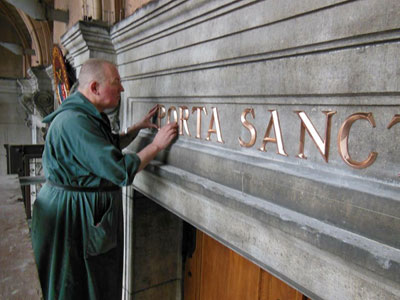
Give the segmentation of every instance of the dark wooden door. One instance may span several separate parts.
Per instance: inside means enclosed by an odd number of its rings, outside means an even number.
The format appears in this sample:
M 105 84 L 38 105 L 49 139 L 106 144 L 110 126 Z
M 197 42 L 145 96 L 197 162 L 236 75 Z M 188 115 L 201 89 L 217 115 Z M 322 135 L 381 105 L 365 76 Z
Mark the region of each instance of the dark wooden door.
M 282 281 L 267 272 L 251 262 L 197 229 L 196 236 L 196 247 L 192 257 L 187 259 L 185 267 L 184 290 L 184 299 L 187 300 L 294 300 L 306 300 L 308 298 Z

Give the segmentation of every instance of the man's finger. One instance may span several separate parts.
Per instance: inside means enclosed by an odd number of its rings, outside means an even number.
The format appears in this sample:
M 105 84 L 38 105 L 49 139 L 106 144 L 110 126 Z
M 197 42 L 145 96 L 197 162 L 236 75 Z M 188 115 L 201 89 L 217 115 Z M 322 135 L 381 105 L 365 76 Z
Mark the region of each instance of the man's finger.
M 150 109 L 148 113 L 149 114 L 153 114 L 157 111 L 158 105 L 156 105 Z

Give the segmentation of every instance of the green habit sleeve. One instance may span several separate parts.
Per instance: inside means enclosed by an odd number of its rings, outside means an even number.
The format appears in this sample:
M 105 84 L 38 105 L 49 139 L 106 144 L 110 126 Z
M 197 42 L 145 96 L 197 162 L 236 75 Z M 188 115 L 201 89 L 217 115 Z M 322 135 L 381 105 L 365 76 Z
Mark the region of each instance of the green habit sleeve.
M 138 169 L 140 164 L 140 158 L 135 154 L 123 154 L 119 148 L 112 144 L 110 137 L 110 133 L 101 121 L 91 116 L 81 113 L 71 111 L 58 116 L 62 119 L 57 121 L 53 129 L 52 136 L 57 138 L 58 145 L 52 145 L 60 148 L 53 152 L 62 154 L 56 160 L 64 159 L 63 166 L 74 168 L 72 174 L 85 174 L 85 172 L 89 172 L 98 177 L 103 178 L 117 185 L 122 186 L 131 184 Z

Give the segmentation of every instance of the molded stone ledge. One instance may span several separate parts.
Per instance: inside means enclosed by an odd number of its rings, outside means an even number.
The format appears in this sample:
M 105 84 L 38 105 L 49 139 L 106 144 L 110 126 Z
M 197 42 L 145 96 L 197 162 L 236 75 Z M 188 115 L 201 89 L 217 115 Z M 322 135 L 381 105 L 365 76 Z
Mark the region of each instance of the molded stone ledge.
M 126 19 L 115 25 L 111 31 L 112 38 L 118 52 L 129 50 L 138 42 L 143 44 L 143 40 L 151 41 L 155 38 L 159 38 L 186 27 L 205 15 L 209 12 L 213 12 L 223 5 L 226 0 L 217 2 L 213 1 L 203 0 L 190 2 L 184 1 L 174 1 L 166 0 L 158 2 L 156 6 L 151 2 L 146 6 L 142 8 Z M 246 2 L 251 2 L 251 0 L 246 0 Z
M 63 45 L 68 52 L 68 57 L 72 60 L 71 64 L 77 69 L 82 65 L 84 61 L 90 58 L 102 58 L 107 59 L 115 63 L 116 61 L 114 46 L 111 41 L 109 31 L 109 27 L 99 24 L 88 22 L 79 21 L 68 31 L 60 38 Z
M 374 241 L 364 237 L 322 222 L 318 220 L 222 185 L 171 166 L 156 164 L 152 164 L 143 172 L 138 174 L 134 182 L 134 187 L 147 196 L 195 226 L 211 235 L 226 245 L 259 265 L 314 299 L 362 299 L 366 298 L 391 299 L 400 296 L 400 290 L 397 284 L 400 280 L 400 250 Z M 317 282 L 306 278 L 319 278 Z
M 378 43 L 398 39 L 398 22 L 395 13 L 399 5 L 395 0 L 383 7 L 379 1 L 374 0 L 365 5 L 359 2 L 346 2 L 335 6 L 328 1 L 303 4 L 277 6 L 276 1 L 262 1 L 247 3 L 240 1 L 234 5 L 220 6 L 214 9 L 206 5 L 187 11 L 181 8 L 159 14 L 157 18 L 147 21 L 139 19 L 134 21 L 128 27 L 130 31 L 121 28 L 122 34 L 118 35 L 118 30 L 110 32 L 117 51 L 120 55 L 119 62 L 123 64 L 122 74 L 126 74 L 131 79 L 144 78 L 155 75 L 172 74 L 179 71 L 190 71 L 194 69 L 205 69 L 211 67 L 221 67 L 225 65 L 283 58 L 314 54 L 318 52 L 331 52 L 350 47 L 366 47 Z M 353 26 L 362 23 L 366 20 L 379 20 L 386 18 L 389 22 L 374 22 L 368 26 Z M 175 17 L 177 10 L 183 10 L 181 15 Z M 181 5 L 187 9 L 194 4 Z M 251 20 L 242 16 L 252 16 Z M 318 25 L 318 34 L 314 33 Z
M 213 39 L 254 28 L 271 24 L 284 20 L 325 9 L 331 8 L 337 5 L 345 4 L 349 1 L 338 0 L 322 1 L 303 1 L 292 5 L 286 0 L 284 5 L 282 0 L 264 1 L 253 1 L 249 0 L 241 1 L 203 1 L 180 1 L 159 1 L 156 6 L 152 5 L 143 8 L 133 15 L 114 26 L 111 32 L 117 50 L 122 52 L 147 43 L 177 33 L 188 32 L 188 30 L 195 30 L 196 34 L 189 33 L 184 39 L 176 38 L 182 42 L 179 47 L 187 47 L 192 43 L 209 39 Z M 211 27 L 194 28 L 198 25 L 203 25 Z M 168 46 L 164 45 L 163 50 L 171 50 Z M 223 18 L 223 21 L 214 22 L 218 18 Z M 337 13 L 336 18 L 342 14 Z M 302 33 L 307 35 L 307 30 Z M 248 18 L 242 16 L 253 16 Z
M 398 199 L 399 187 L 363 177 L 358 178 L 347 173 L 342 170 L 330 169 L 326 170 L 313 165 L 311 167 L 294 165 L 283 161 L 274 161 L 269 158 L 256 157 L 239 152 L 215 146 L 192 142 L 178 140 L 171 149 L 158 156 L 158 160 L 166 163 L 199 178 L 208 178 L 208 182 L 220 185 L 241 193 L 246 197 L 251 196 L 266 202 L 272 203 L 338 228 L 344 229 L 395 248 L 400 249 L 398 234 L 400 230 L 400 204 Z M 138 140 L 138 149 L 150 141 L 151 136 L 142 134 Z M 199 190 L 197 184 L 190 188 L 209 197 L 213 197 L 209 189 Z M 180 177 L 176 183 L 180 185 Z M 191 186 L 190 180 L 187 185 Z

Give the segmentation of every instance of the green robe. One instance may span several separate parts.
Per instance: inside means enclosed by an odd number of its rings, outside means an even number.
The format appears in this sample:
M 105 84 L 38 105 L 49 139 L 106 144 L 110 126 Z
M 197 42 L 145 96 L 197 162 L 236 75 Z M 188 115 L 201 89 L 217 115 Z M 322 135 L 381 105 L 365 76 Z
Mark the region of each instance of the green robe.
M 131 184 L 141 162 L 136 154 L 123 155 L 119 147 L 118 135 L 112 134 L 107 116 L 98 112 L 94 106 L 81 94 L 77 92 L 65 100 L 58 110 L 45 118 L 44 122 L 51 123 L 46 139 L 42 163 L 47 181 L 40 191 L 34 205 L 32 220 L 32 241 L 41 284 L 45 299 L 121 299 L 122 288 L 123 258 L 123 220 L 121 186 Z M 87 191 L 82 191 L 82 187 L 88 187 Z M 78 191 L 72 187 L 78 187 Z

